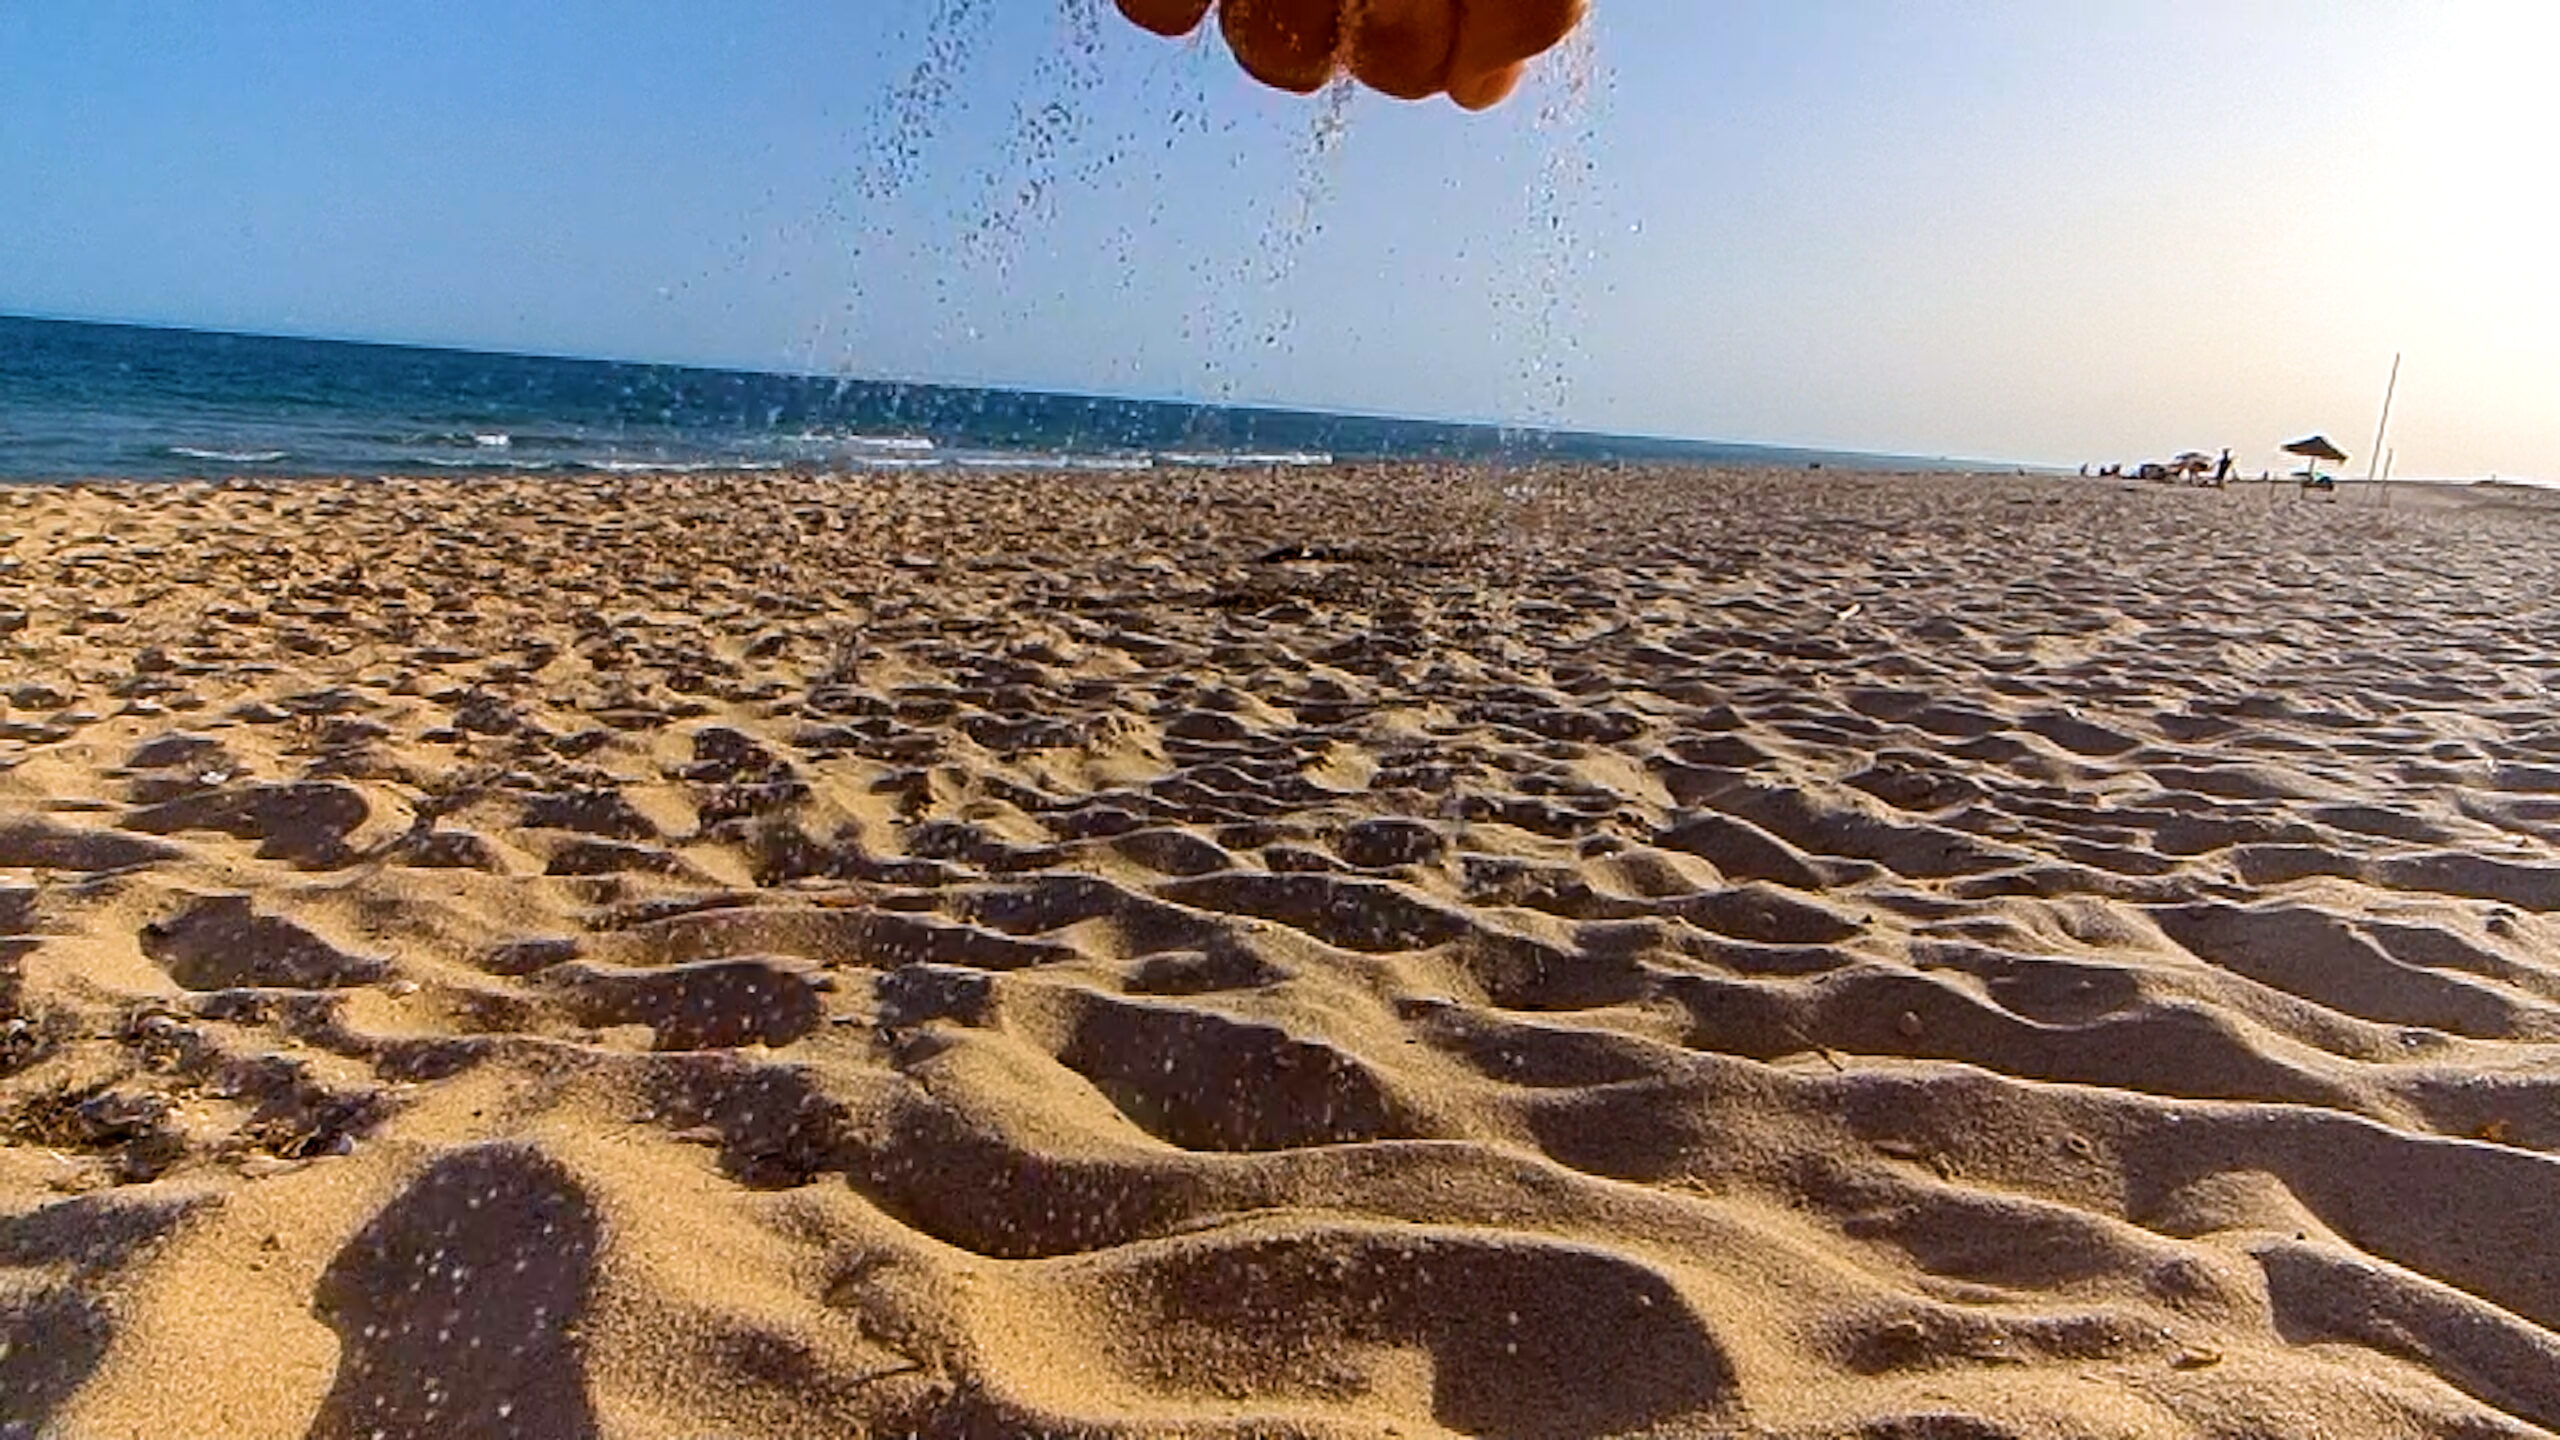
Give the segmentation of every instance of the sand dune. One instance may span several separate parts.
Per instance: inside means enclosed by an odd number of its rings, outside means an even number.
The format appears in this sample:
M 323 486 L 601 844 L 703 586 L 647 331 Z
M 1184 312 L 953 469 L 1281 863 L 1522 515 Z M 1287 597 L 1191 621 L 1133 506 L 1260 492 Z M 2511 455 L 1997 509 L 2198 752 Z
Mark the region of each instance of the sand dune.
M 1407 469 L 1329 473 L 477 481 L 11 489 L 0 507 L 0 1434 L 416 1436 L 2491 1436 L 2560 1433 L 2560 536 L 2560 515 L 2510 491 L 2329 504 L 2028 479 Z

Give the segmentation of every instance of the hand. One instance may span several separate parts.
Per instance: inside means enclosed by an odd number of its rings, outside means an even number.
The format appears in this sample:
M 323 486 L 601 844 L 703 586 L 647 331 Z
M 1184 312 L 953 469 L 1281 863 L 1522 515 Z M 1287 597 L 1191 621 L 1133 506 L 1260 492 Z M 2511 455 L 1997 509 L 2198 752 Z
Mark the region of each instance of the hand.
M 1116 0 L 1122 13 L 1134 23 L 1163 36 L 1185 36 L 1199 25 L 1216 2 L 1223 36 L 1243 69 L 1264 83 L 1297 93 L 1311 93 L 1328 83 L 1339 65 L 1374 90 L 1412 101 L 1445 92 L 1464 109 L 1482 110 L 1500 102 L 1517 86 L 1529 60 L 1555 45 L 1582 22 L 1589 0 Z

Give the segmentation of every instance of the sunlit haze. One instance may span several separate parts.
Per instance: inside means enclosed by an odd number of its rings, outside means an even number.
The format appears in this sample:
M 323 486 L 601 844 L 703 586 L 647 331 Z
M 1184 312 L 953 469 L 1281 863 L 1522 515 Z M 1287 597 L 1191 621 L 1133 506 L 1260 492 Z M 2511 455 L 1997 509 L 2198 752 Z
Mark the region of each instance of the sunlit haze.
M 449 1 L 430 7 L 95 3 L 0 9 L 0 312 L 1358 410 L 2072 466 L 2231 446 L 2249 470 L 2279 465 L 2281 441 L 2325 431 L 2363 474 L 2393 354 L 2406 354 L 2391 442 L 2400 476 L 2560 475 L 2560 275 L 2550 262 L 2560 7 L 2538 0 L 2407 3 L 1729 3 L 1599 0 L 1593 25 L 1510 105 L 1485 118 L 1363 95 L 1311 103 L 1259 91 L 1211 44 L 1168 45 L 1126 27 L 1098 0 L 862 0 L 828 5 Z

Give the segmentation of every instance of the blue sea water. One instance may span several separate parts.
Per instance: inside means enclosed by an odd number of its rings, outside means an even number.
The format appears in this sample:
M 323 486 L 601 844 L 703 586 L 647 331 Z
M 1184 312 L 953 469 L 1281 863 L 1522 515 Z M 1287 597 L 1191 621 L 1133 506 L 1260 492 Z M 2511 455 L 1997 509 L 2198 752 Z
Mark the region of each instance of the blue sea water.
M 309 475 L 963 468 L 1121 469 L 1321 464 L 1332 460 L 1554 458 L 1742 464 L 1900 464 L 1886 457 L 1268 409 L 940 386 L 0 317 L 0 480 L 163 479 Z

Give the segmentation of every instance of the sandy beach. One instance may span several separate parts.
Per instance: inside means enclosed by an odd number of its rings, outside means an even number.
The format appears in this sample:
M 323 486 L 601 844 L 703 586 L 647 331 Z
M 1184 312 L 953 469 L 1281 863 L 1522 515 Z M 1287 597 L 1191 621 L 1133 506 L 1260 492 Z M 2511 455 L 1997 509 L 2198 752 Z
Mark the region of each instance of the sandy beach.
M 2487 1437 L 2560 1432 L 2560 514 L 2527 491 L 2194 492 L 2071 479 L 1414 467 L 1372 470 L 88 485 L 0 492 L 0 1436 L 1048 1436 Z

